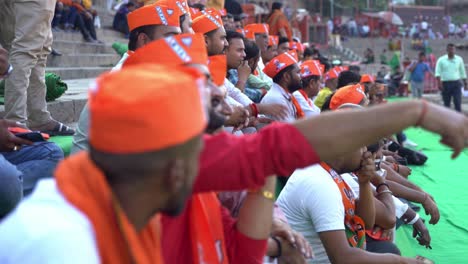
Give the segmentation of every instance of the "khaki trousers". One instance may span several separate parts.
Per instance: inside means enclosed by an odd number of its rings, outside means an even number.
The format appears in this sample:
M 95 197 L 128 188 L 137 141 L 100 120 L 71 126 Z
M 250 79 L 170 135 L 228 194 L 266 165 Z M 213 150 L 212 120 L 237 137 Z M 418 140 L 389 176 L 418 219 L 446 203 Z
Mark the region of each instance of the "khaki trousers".
M 6 2 L 13 2 L 14 12 L 8 17 L 0 18 L 14 24 L 14 37 L 9 50 L 10 64 L 14 67 L 11 75 L 6 79 L 5 94 L 5 119 L 26 123 L 32 128 L 43 125 L 48 122 L 51 118 L 50 114 L 47 110 L 47 105 L 45 99 L 46 92 L 45 79 L 45 70 L 47 57 L 51 50 L 52 40 L 51 22 L 54 15 L 56 0 L 0 0 L 0 9 L 11 4 Z M 0 35 L 0 38 L 8 40 L 12 37 Z M 5 47 L 10 46 L 6 42 Z M 5 33 L 8 34 L 8 28 Z

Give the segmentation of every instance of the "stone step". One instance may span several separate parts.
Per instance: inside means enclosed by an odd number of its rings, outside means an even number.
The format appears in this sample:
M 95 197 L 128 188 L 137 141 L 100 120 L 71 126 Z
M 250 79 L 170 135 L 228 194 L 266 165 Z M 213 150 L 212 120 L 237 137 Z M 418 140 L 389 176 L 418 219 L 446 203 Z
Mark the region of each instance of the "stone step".
M 97 38 L 102 41 L 109 44 L 112 44 L 112 42 L 117 41 L 124 42 L 128 42 L 128 40 L 124 38 L 123 34 L 110 29 L 104 28 L 106 29 L 97 29 L 96 31 Z M 59 32 L 53 32 L 54 40 L 74 41 L 79 42 L 83 42 L 84 44 L 84 39 L 81 33 L 79 32 L 67 32 L 61 31 Z
M 80 79 L 87 78 L 95 78 L 101 74 L 105 72 L 110 70 L 112 67 L 48 67 L 47 69 L 46 67 L 46 72 L 51 72 L 55 73 L 61 77 L 64 80 Z
M 61 122 L 68 124 L 73 123 L 78 121 L 81 112 L 87 100 L 87 91 L 90 83 L 94 79 L 79 79 L 75 80 L 68 80 L 64 81 L 68 84 L 68 89 L 66 93 L 61 97 L 55 101 L 47 103 L 48 109 L 54 119 Z M 0 118 L 3 118 L 5 114 L 3 105 L 0 105 Z
M 78 42 L 74 41 L 56 40 L 53 43 L 53 47 L 57 50 L 64 54 L 95 53 L 99 54 L 100 53 L 105 53 L 110 54 L 115 53 L 110 44 L 86 43 Z
M 64 54 L 61 56 L 55 56 L 49 55 L 47 61 L 47 66 L 52 67 L 94 67 L 101 66 L 110 67 L 116 64 L 120 60 L 120 56 L 115 53 L 113 54 L 96 54 L 90 53 L 88 54 Z

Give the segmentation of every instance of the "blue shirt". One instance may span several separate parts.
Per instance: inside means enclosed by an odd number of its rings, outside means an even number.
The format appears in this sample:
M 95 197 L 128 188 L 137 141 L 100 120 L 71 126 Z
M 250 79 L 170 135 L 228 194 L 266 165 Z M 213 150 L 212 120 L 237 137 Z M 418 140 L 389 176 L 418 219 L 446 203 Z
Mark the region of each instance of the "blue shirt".
M 418 62 L 411 74 L 411 81 L 416 82 L 423 82 L 424 78 L 426 72 L 431 71 L 427 63 L 422 62 Z

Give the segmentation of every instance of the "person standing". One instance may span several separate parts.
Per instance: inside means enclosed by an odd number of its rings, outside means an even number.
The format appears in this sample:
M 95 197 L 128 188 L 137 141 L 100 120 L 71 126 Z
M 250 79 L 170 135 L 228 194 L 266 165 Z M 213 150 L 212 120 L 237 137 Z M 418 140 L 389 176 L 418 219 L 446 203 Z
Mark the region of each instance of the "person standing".
M 47 57 L 51 51 L 52 39 L 51 22 L 53 18 L 56 2 L 56 0 L 16 0 L 14 1 L 0 1 L 0 9 L 10 10 L 2 20 L 8 21 L 8 25 L 14 25 L 14 30 L 10 30 L 2 31 L 0 37 L 5 43 L 5 47 L 9 50 L 10 60 L 13 69 L 9 77 L 6 81 L 5 90 L 5 119 L 19 122 L 33 130 L 37 130 L 54 135 L 72 135 L 74 130 L 51 118 L 50 114 L 47 110 L 46 98 L 45 70 Z
M 283 4 L 279 2 L 275 2 L 272 4 L 272 8 L 271 12 L 268 17 L 267 22 L 269 25 L 270 32 L 268 32 L 272 35 L 277 35 L 281 37 L 287 37 L 291 42 L 292 38 L 292 31 L 291 26 L 285 14 L 283 13 L 282 8 L 283 8 Z
M 413 63 L 409 66 L 408 70 L 410 73 L 411 88 L 412 96 L 415 98 L 422 98 L 422 97 L 424 90 L 424 83 L 425 73 L 429 71 L 432 75 L 432 72 L 429 66 L 425 61 L 426 60 L 426 56 L 424 52 L 420 52 L 419 54 L 418 61 Z
M 467 84 L 465 67 L 463 59 L 459 56 L 455 54 L 455 48 L 454 44 L 450 43 L 447 46 L 447 54 L 439 58 L 437 61 L 435 72 L 435 75 L 438 81 L 438 86 L 441 91 L 443 101 L 445 106 L 450 108 L 451 104 L 452 96 L 454 102 L 455 110 L 461 113 L 461 99 L 462 93 L 461 89 L 463 84 L 465 89 L 468 89 Z

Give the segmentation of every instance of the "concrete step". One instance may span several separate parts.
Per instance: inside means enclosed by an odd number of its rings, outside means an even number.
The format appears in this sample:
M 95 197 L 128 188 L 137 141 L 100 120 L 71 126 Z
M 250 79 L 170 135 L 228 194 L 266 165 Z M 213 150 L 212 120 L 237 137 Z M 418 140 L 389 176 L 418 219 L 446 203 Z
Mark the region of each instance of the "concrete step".
M 87 43 L 72 41 L 58 40 L 53 41 L 53 47 L 57 50 L 64 54 L 69 54 L 92 53 L 99 54 L 106 53 L 110 54 L 115 53 L 110 44 Z
M 61 97 L 55 101 L 47 103 L 48 109 L 54 119 L 61 122 L 68 124 L 74 123 L 78 121 L 81 112 L 87 100 L 87 91 L 90 83 L 94 79 L 79 79 L 75 80 L 68 80 L 64 81 L 68 84 L 68 89 L 66 93 Z M 0 105 L 0 118 L 3 118 L 4 114 L 5 114 L 3 105 Z
M 105 72 L 110 70 L 112 67 L 48 67 L 47 69 L 46 67 L 46 72 L 52 72 L 58 74 L 64 80 L 80 79 L 87 78 L 95 78 L 101 74 Z
M 64 54 L 61 56 L 55 56 L 49 55 L 47 61 L 47 66 L 52 67 L 90 67 L 105 66 L 110 67 L 116 64 L 120 60 L 120 56 L 115 53 L 111 54 L 95 54 L 91 53 L 87 54 Z
M 103 28 L 105 29 L 97 29 L 96 31 L 97 38 L 102 41 L 106 43 L 111 44 L 115 41 L 127 42 L 129 41 L 125 39 L 123 34 L 107 28 Z M 79 32 L 67 32 L 61 31 L 59 32 L 53 32 L 54 40 L 74 41 L 79 42 L 83 42 L 84 44 L 84 39 L 81 33 Z

